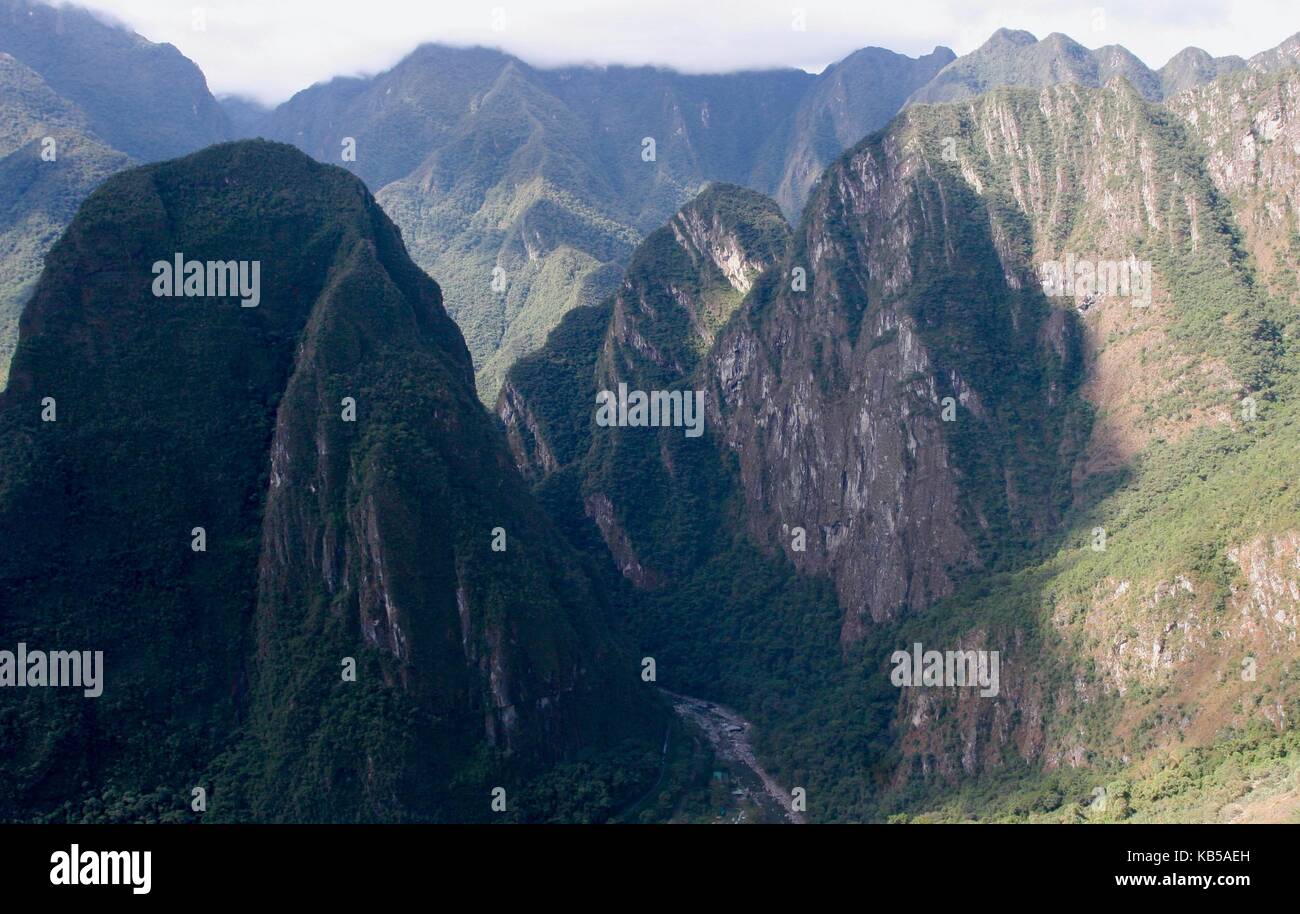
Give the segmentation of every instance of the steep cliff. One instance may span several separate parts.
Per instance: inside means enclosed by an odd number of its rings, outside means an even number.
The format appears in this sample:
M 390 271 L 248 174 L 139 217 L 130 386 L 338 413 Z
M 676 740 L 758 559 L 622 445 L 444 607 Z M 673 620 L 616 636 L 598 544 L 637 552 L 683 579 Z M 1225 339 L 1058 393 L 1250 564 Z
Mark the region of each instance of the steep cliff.
M 1205 168 L 1220 192 L 1231 204 L 1245 250 L 1250 254 L 1261 275 L 1275 293 L 1299 302 L 1296 276 L 1300 266 L 1300 239 L 1295 228 L 1300 222 L 1300 119 L 1296 112 L 1300 104 L 1300 71 L 1292 68 L 1270 73 L 1261 66 L 1258 71 L 1234 75 L 1180 95 L 1169 103 L 1171 110 L 1185 120 L 1192 135 L 1205 146 Z
M 1295 503 L 1285 463 L 1294 449 L 1296 364 L 1293 266 L 1294 71 L 1275 74 L 1236 71 L 1169 101 L 1168 113 L 1127 102 L 1112 89 L 1090 96 L 1093 114 L 1071 121 L 1094 125 L 1085 157 L 1121 138 L 1136 144 L 1129 155 L 1098 160 L 1117 183 L 1084 181 L 1082 202 L 1068 207 L 1076 227 L 1143 252 L 1154 261 L 1154 304 L 1137 312 L 1099 298 L 1080 315 L 1088 370 L 1083 392 L 1096 414 L 1088 445 L 1074 469 L 1075 496 L 1058 534 L 1013 572 L 982 577 L 899 627 L 893 639 L 1002 650 L 1002 693 L 990 702 L 954 689 L 902 691 L 893 725 L 902 759 L 895 782 L 945 783 L 1002 772 L 1028 761 L 1041 773 L 1023 793 L 989 801 L 979 814 L 1056 821 L 1190 818 L 1237 822 L 1300 806 L 1300 797 L 1267 786 L 1286 773 L 1287 742 L 1300 695 L 1294 677 Z M 967 818 L 971 810 L 935 797 L 932 817 Z M 1033 171 L 1011 170 L 1025 200 L 1035 200 Z M 999 132 L 1025 134 L 1025 121 L 1002 109 Z M 1038 106 L 1045 114 L 1059 109 L 1043 95 Z M 1133 115 L 1117 118 L 1116 101 Z
M 772 196 L 789 218 L 797 218 L 826 167 L 863 137 L 885 125 L 913 94 L 956 58 L 952 50 L 940 46 L 931 53 L 914 59 L 879 48 L 863 48 L 825 69 L 784 125 L 778 126 L 761 157 L 750 185 Z
M 991 174 L 1023 150 L 1005 148 L 1018 138 L 980 131 L 1008 113 L 991 100 L 980 111 L 909 109 L 886 132 L 863 143 L 829 170 L 808 208 L 780 277 L 762 287 L 715 346 L 709 361 L 720 432 L 739 458 L 751 530 L 762 540 L 785 549 L 798 568 L 834 576 L 845 608 L 844 638 L 854 640 L 869 626 L 950 593 L 956 576 L 998 561 L 999 554 L 1051 529 L 1069 495 L 1061 473 L 1078 444 L 1081 350 L 1075 315 L 1046 301 L 1023 251 L 1032 244 L 1013 195 L 963 177 L 957 155 L 944 159 L 945 140 L 967 126 Z M 806 530 L 806 548 L 795 548 L 789 530 Z M 941 120 L 970 115 L 974 125 Z
M 632 263 L 655 257 L 653 277 L 633 267 L 614 301 L 565 321 L 540 353 L 515 367 L 499 406 L 516 456 L 552 509 L 598 528 L 596 546 L 640 595 L 641 638 L 702 693 L 729 697 L 758 718 L 766 761 L 822 799 L 814 817 L 842 819 L 926 810 L 939 819 L 973 815 L 941 799 L 951 783 L 1019 778 L 1017 794 L 990 800 L 974 816 L 1072 816 L 1062 798 L 1123 776 L 1133 781 L 1124 816 L 1191 815 L 1138 769 L 1182 741 L 1208 751 L 1233 739 L 1274 740 L 1294 701 L 1286 665 L 1289 538 L 1295 512 L 1280 462 L 1288 451 L 1294 313 L 1284 279 L 1245 224 L 1289 251 L 1289 78 L 1232 73 L 1161 108 L 1124 84 L 1003 89 L 950 105 L 914 106 L 834 163 L 818 186 L 793 237 L 756 277 L 699 359 L 685 356 L 695 289 L 662 251 L 702 249 L 674 218 L 660 253 L 649 238 Z M 593 428 L 591 392 L 617 382 L 705 387 L 710 448 L 685 461 L 678 437 Z M 936 648 L 1000 652 L 1001 691 L 986 698 L 955 688 L 897 690 L 890 683 L 888 658 L 917 641 Z M 1067 290 L 1046 279 L 1084 266 L 1093 278 Z M 706 232 L 714 265 L 729 259 L 726 233 Z M 1248 651 L 1260 670 L 1246 685 L 1232 675 Z M 1264 88 L 1241 104 L 1233 79 Z M 1196 688 L 1213 692 L 1198 713 L 1187 706 Z
M 727 476 L 712 437 L 667 423 L 660 427 L 599 427 L 595 421 L 600 391 L 659 391 L 693 399 L 700 388 L 702 360 L 759 275 L 783 258 L 790 230 L 772 200 L 734 185 L 714 185 L 680 210 L 666 226 L 650 234 L 633 256 L 619 290 L 605 306 L 570 314 L 543 349 L 514 368 L 497 404 L 517 463 L 532 479 L 540 481 L 565 470 L 577 477 L 584 514 L 595 522 L 618 567 L 639 587 L 653 587 L 667 579 L 671 565 L 699 558 L 702 536 L 718 532 L 707 519 L 716 517 Z
M 281 820 L 487 818 L 489 776 L 512 783 L 580 750 L 599 750 L 661 727 L 581 563 L 535 507 L 497 430 L 475 395 L 470 357 L 434 283 L 407 258 L 399 234 L 358 180 L 287 147 L 260 142 L 234 144 L 115 176 L 90 198 L 55 249 L 25 315 L 10 388 L 0 400 L 0 536 L 8 545 L 0 558 L 1 626 L 9 636 L 46 649 L 104 650 L 105 694 L 94 702 L 60 690 L 6 695 L 5 815 L 91 816 L 82 795 L 110 788 L 187 807 L 190 787 L 206 786 L 218 817 Z M 152 263 L 186 259 L 259 263 L 260 288 L 255 308 L 214 292 L 186 298 L 156 298 Z
M 576 308 L 597 306 L 613 293 L 635 246 L 710 182 L 733 182 L 778 195 L 782 206 L 795 213 L 825 164 L 865 133 L 881 127 L 911 93 L 953 57 L 946 48 L 916 59 L 877 48 L 862 49 L 818 75 L 787 69 L 695 76 L 652 67 L 536 67 L 497 51 L 425 45 L 376 77 L 336 79 L 298 93 L 254 128 L 269 138 L 291 142 L 323 161 L 340 164 L 363 177 L 403 232 L 415 260 L 446 286 L 452 315 L 463 329 L 478 369 L 480 395 L 492 404 L 512 363 L 541 346 L 563 316 Z

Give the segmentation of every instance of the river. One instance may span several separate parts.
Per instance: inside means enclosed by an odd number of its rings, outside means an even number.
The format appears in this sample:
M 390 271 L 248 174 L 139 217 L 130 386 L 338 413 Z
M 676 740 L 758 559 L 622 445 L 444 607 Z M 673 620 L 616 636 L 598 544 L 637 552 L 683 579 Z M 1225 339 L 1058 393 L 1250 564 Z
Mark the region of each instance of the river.
M 772 814 L 772 818 L 794 824 L 806 824 L 804 815 L 794 809 L 791 791 L 781 786 L 757 761 L 750 742 L 752 725 L 734 710 L 710 701 L 677 694 L 662 690 L 670 700 L 676 713 L 684 720 L 703 732 L 719 757 L 750 776 L 737 778 L 741 788 L 751 801 Z

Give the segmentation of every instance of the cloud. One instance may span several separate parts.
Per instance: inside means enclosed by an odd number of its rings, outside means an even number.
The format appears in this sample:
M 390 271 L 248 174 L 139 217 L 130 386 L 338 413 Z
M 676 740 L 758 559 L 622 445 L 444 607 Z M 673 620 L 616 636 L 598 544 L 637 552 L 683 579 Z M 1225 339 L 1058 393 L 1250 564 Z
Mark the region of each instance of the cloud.
M 498 47 L 540 66 L 580 63 L 660 64 L 691 72 L 715 72 L 789 65 L 815 71 L 861 47 L 875 45 L 916 56 L 943 44 L 962 54 L 976 48 L 998 27 L 1024 28 L 1040 36 L 1062 31 L 1089 47 L 1121 43 L 1156 68 L 1184 47 L 1195 44 L 1215 55 L 1249 55 L 1277 44 L 1300 27 L 1293 0 L 1152 0 L 1140 4 L 1107 5 L 1103 0 L 1044 0 L 976 6 L 967 0 L 908 0 L 904 3 L 865 3 L 860 0 L 755 0 L 725 5 L 694 0 L 491 0 L 278 0 L 274 4 L 243 0 L 179 3 L 174 0 L 82 0 L 81 5 L 108 13 L 151 40 L 172 43 L 201 66 L 216 94 L 240 94 L 273 104 L 310 84 L 336 76 L 375 73 L 390 67 L 422 41 Z M 797 28 L 795 10 L 803 10 L 803 30 Z

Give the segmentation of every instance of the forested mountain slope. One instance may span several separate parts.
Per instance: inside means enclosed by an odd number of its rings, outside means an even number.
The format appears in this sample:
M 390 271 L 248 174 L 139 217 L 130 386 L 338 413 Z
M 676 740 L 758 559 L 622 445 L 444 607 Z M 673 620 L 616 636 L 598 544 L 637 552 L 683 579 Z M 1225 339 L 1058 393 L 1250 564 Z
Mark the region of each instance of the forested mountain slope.
M 5 690 L 0 714 L 7 743 L 0 811 L 4 817 L 184 817 L 192 787 L 207 789 L 213 816 L 264 821 L 487 819 L 492 785 L 509 784 L 516 816 L 544 818 L 561 813 L 517 786 L 578 753 L 622 751 L 624 737 L 656 748 L 664 721 L 581 562 L 532 501 L 495 424 L 475 396 L 469 353 L 433 282 L 409 260 L 396 229 L 357 179 L 278 143 L 242 142 L 114 176 L 90 197 L 53 251 L 24 318 L 10 386 L 0 398 L 0 629 L 35 648 L 103 650 L 103 695 L 92 701 L 63 689 Z M 187 260 L 259 264 L 253 299 L 196 288 L 186 297 L 157 297 L 156 263 Z

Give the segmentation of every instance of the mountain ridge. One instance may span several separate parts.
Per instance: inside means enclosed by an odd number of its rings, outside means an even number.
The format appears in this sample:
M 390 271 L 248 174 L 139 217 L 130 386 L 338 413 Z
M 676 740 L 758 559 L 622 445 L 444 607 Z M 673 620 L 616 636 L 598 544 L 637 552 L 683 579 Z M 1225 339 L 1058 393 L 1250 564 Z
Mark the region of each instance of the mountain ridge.
M 643 638 L 682 665 L 687 686 L 754 716 L 762 729 L 764 763 L 808 779 L 832 821 L 880 816 L 960 821 L 970 808 L 942 793 L 960 782 L 991 792 L 979 814 L 1047 822 L 1155 817 L 1174 806 L 1214 816 L 1190 790 L 1166 804 L 1158 785 L 1178 763 L 1160 761 L 1187 739 L 1196 758 L 1288 752 L 1284 722 L 1297 700 L 1284 649 L 1297 609 L 1287 584 L 1295 513 L 1277 463 L 1289 452 L 1296 288 L 1293 282 L 1296 71 L 1232 71 L 1164 108 L 1128 85 L 1001 88 L 970 101 L 914 106 L 841 157 L 823 177 L 784 257 L 759 276 L 696 370 L 664 357 L 665 308 L 652 306 L 634 323 L 617 316 L 651 288 L 635 269 L 615 304 L 571 313 L 544 348 L 512 369 L 498 405 L 517 459 L 557 514 L 586 515 L 597 549 L 642 597 Z M 737 534 L 758 548 L 770 571 L 797 569 L 784 611 L 800 613 L 809 587 L 835 583 L 838 648 L 826 645 L 825 617 L 800 615 L 826 654 L 807 660 L 802 674 L 821 682 L 818 699 L 803 705 L 751 655 L 793 644 L 771 630 L 784 610 L 758 598 L 745 610 L 726 604 L 727 644 L 712 626 L 727 586 L 710 589 L 692 575 L 753 574 L 746 560 L 726 546 Z M 616 379 L 665 387 L 705 385 L 709 410 L 706 436 L 721 457 L 681 459 L 682 448 L 621 440 L 638 431 L 591 428 L 591 393 Z M 890 688 L 882 660 L 900 643 L 1000 650 L 1003 698 L 994 702 Z M 1150 305 L 1110 292 L 1063 301 L 1045 295 L 1038 268 L 1076 250 L 1079 257 L 1151 257 Z M 856 776 L 822 772 L 815 730 L 854 733 Z M 1072 813 L 1061 797 L 1098 787 L 1124 800 L 1112 813 Z M 1268 673 L 1235 682 L 1241 651 Z M 1266 403 L 1279 412 L 1260 426 L 1247 408 Z M 807 271 L 806 292 L 791 284 L 794 267 Z M 1210 791 L 1224 773 L 1200 767 Z M 651 363 L 628 378 L 611 367 Z M 952 423 L 941 419 L 944 395 L 951 397 Z M 677 276 L 660 255 L 658 273 Z
M 484 821 L 496 786 L 510 797 L 504 821 L 712 820 L 720 790 L 708 749 L 673 722 L 654 685 L 744 713 L 765 772 L 806 794 L 810 821 L 1221 821 L 1300 814 L 1295 784 L 1300 535 L 1292 456 L 1300 445 L 1300 35 L 1244 61 L 1185 48 L 1157 72 L 1117 45 L 1089 50 L 1066 36 L 1000 30 L 973 55 L 912 58 L 867 48 L 821 74 L 682 75 L 656 68 L 540 69 L 490 50 L 426 46 L 389 72 L 305 89 L 282 115 L 218 103 L 244 129 L 282 129 L 300 144 L 246 140 L 118 173 L 87 197 L 39 158 L 48 132 L 76 167 L 125 165 L 91 128 L 91 116 L 24 63 L 1 53 L 0 174 L 23 191 L 6 211 L 43 219 L 13 236 L 62 232 L 52 200 L 74 209 L 24 309 L 10 387 L 0 394 L 0 541 L 0 628 L 28 642 L 108 647 L 108 692 L 94 702 L 0 690 L 0 818 L 188 822 L 188 791 L 205 786 L 217 821 Z M 258 304 L 154 296 L 149 265 L 182 252 L 190 259 L 262 264 Z M 921 647 L 1001 658 L 992 691 L 900 685 L 889 671 L 894 653 Z M 627 389 L 666 404 L 663 423 L 609 422 L 600 406 Z
M 788 219 L 794 219 L 823 169 L 842 151 L 886 123 L 905 104 L 968 91 L 961 79 L 970 78 L 981 86 L 1074 79 L 1096 85 L 1123 74 L 1147 97 L 1165 97 L 1241 66 L 1235 58 L 1215 59 L 1188 49 L 1154 72 L 1118 45 L 1089 51 L 1061 34 L 1038 38 L 1003 28 L 975 53 L 958 58 L 942 45 L 915 59 L 876 47 L 859 48 L 815 75 L 791 68 L 727 74 L 685 74 L 661 67 L 591 66 L 536 67 L 499 49 L 423 43 L 391 68 L 371 76 L 342 76 L 310 86 L 270 111 L 236 100 L 213 100 L 199 71 L 173 51 L 105 25 L 89 14 L 6 0 L 12 21 L 20 11 L 38 11 L 9 39 L 48 64 L 53 40 L 97 35 L 80 58 L 139 53 L 163 61 L 162 81 L 183 85 L 193 101 L 175 122 L 189 126 L 167 137 L 140 134 L 137 89 L 130 81 L 88 82 L 74 64 L 57 67 L 58 91 L 89 106 L 88 124 L 137 162 L 184 151 L 236 134 L 291 142 L 319 159 L 360 173 L 402 228 L 418 264 L 442 280 L 473 352 L 483 401 L 491 404 L 511 363 L 539 347 L 564 312 L 597 304 L 612 291 L 635 244 L 711 181 L 741 183 L 777 199 Z M 32 268 L 26 255 L 23 278 L 0 290 L 0 312 L 16 315 Z M 1254 69 L 1282 66 L 1295 58 L 1295 38 L 1250 59 Z M 989 48 L 1033 59 L 979 74 Z M 646 136 L 663 145 L 652 162 L 641 160 Z M 14 343 L 0 329 L 0 374 Z M 56 222 L 61 226 L 72 213 L 65 206 Z
M 887 123 L 905 105 L 966 96 L 1001 85 L 1049 84 L 1070 80 L 1096 86 L 1125 77 L 1147 98 L 1158 99 L 1240 67 L 1237 60 L 1185 52 L 1157 73 L 1118 45 L 1090 51 L 1060 33 L 1039 40 L 1027 32 L 1000 30 L 981 49 L 959 58 L 945 47 L 913 59 L 881 48 L 862 48 L 814 75 L 791 69 L 697 76 L 654 67 L 536 67 L 497 49 L 422 45 L 391 69 L 370 78 L 341 78 L 306 89 L 270 115 L 263 128 L 273 138 L 296 143 L 319 159 L 336 161 L 342 136 L 360 139 L 357 167 L 396 217 L 423 267 L 447 280 L 479 369 L 478 382 L 484 401 L 491 404 L 511 362 L 538 348 L 563 314 L 576 307 L 596 305 L 609 292 L 632 247 L 711 181 L 739 183 L 776 198 L 788 218 L 794 219 L 823 169 L 846 148 Z M 537 189 L 535 165 L 514 176 L 522 158 L 490 173 L 466 174 L 436 149 L 470 149 L 475 160 L 490 146 L 498 158 L 505 147 L 564 167 L 566 177 Z M 394 178 L 408 164 L 391 162 L 384 136 L 397 125 L 417 140 L 405 149 L 432 144 L 436 151 L 406 177 Z M 458 138 L 434 135 L 425 120 L 427 103 L 456 121 Z M 515 120 L 483 117 L 478 105 L 513 105 Z M 553 219 L 582 226 L 577 233 L 552 237 L 542 228 Z M 559 202 L 529 219 L 529 194 Z M 431 100 L 422 102 L 421 79 L 444 86 Z M 530 222 L 535 233 L 527 245 L 514 240 Z M 645 140 L 655 140 L 654 160 L 642 159 Z M 1252 59 L 1257 67 L 1274 65 L 1266 51 Z M 491 276 L 504 273 L 505 290 L 492 288 Z M 741 86 L 755 80 L 767 81 L 761 92 Z M 430 201 L 435 186 L 451 198 Z M 758 123 L 770 124 L 765 134 L 753 132 Z M 323 106 L 306 117 L 308 104 Z M 454 80 L 441 72 L 455 66 Z

